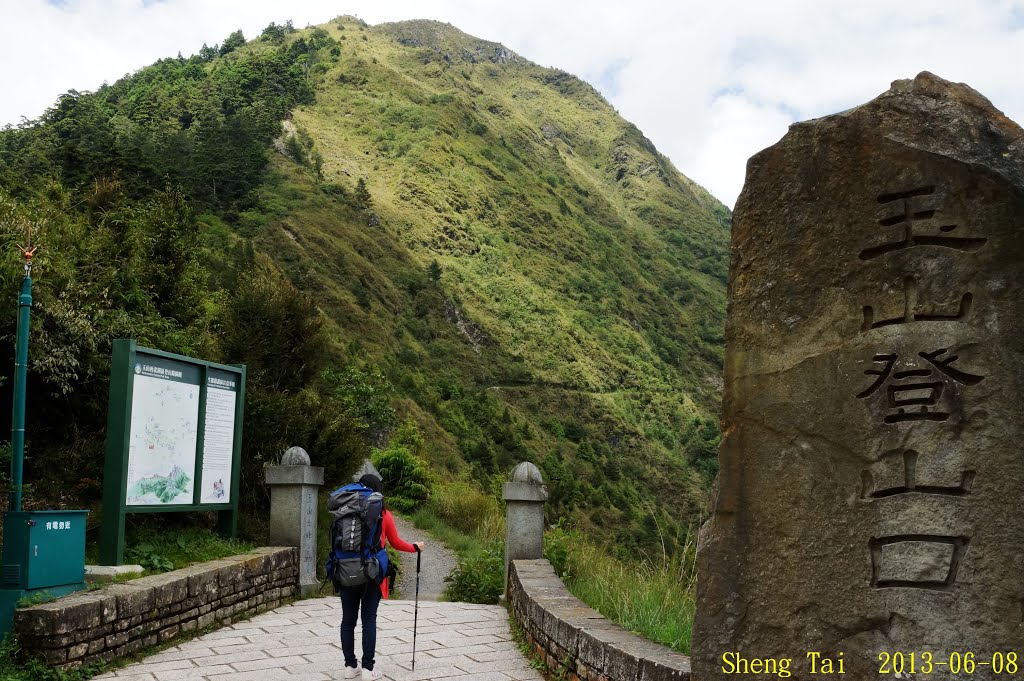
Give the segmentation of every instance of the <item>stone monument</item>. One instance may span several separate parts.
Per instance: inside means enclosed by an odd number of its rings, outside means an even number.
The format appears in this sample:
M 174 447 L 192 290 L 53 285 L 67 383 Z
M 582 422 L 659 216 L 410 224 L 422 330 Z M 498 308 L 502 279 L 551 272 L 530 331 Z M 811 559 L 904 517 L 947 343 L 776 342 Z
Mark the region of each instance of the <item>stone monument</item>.
M 266 484 L 271 487 L 271 500 L 269 542 L 273 545 L 298 547 L 299 561 L 299 592 L 304 598 L 320 590 L 316 575 L 317 553 L 316 549 L 317 531 L 318 491 L 324 480 L 324 468 L 311 466 L 308 454 L 301 447 L 291 447 L 283 454 L 280 466 L 270 466 L 265 469 Z
M 846 678 L 867 679 L 900 671 L 904 678 L 950 679 L 972 653 L 975 679 L 1004 678 L 1010 651 L 1024 656 L 1024 459 L 1024 209 L 1024 131 L 968 86 L 923 73 L 855 109 L 792 126 L 783 140 L 751 158 L 733 222 L 720 475 L 711 518 L 702 532 L 698 563 L 698 606 L 693 638 L 695 680 L 735 678 L 753 660 L 790 660 L 793 679 L 843 670 Z M 894 668 L 896 652 L 903 653 L 902 670 Z
M 543 557 L 544 514 L 544 506 L 548 496 L 548 489 L 537 466 L 528 462 L 521 462 L 513 471 L 510 482 L 503 483 L 503 498 L 506 503 L 505 582 L 506 588 L 508 580 L 508 568 L 511 561 L 521 559 L 538 559 Z

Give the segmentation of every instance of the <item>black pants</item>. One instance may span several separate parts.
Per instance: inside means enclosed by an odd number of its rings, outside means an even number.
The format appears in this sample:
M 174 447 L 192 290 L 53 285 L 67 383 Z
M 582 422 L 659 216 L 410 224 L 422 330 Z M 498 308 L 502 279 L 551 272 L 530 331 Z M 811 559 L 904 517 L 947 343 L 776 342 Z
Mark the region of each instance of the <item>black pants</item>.
M 356 667 L 356 659 L 354 647 L 354 633 L 357 620 L 361 612 L 362 624 L 362 667 L 367 670 L 373 670 L 376 639 L 376 620 L 378 607 L 382 596 L 379 585 L 371 582 L 359 587 L 342 588 L 340 594 L 343 611 L 340 632 L 342 646 L 346 667 Z

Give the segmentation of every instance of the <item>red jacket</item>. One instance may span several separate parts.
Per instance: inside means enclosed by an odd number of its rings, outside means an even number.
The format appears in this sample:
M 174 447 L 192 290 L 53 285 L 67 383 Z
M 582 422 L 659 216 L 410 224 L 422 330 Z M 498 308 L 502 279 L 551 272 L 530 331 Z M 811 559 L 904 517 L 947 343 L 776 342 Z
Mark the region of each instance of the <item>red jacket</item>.
M 394 518 L 390 511 L 385 509 L 382 516 L 382 524 L 381 541 L 382 545 L 390 544 L 394 548 L 400 551 L 407 552 L 416 552 L 415 546 L 405 541 L 399 536 L 394 520 Z M 386 600 L 389 596 L 389 591 L 388 580 L 385 578 L 381 584 L 382 597 Z

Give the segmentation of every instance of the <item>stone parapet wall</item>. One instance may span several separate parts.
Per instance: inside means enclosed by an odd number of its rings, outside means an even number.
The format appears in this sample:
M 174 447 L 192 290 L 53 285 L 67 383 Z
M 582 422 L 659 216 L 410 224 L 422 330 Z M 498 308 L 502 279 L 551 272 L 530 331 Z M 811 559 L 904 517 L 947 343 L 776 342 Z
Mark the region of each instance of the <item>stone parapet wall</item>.
M 73 594 L 51 602 L 16 610 L 13 628 L 26 655 L 38 657 L 56 668 L 71 668 L 98 661 L 109 661 L 170 640 L 181 634 L 204 629 L 211 625 L 225 625 L 275 607 L 295 595 L 298 579 L 298 564 L 295 547 L 266 547 L 241 555 L 191 566 L 183 569 Z
M 508 583 L 508 603 L 514 618 L 525 631 L 528 641 L 552 672 L 561 673 L 571 681 L 690 681 L 690 658 L 630 633 L 611 622 L 570 594 L 547 560 L 537 560 L 516 560 L 511 562 Z

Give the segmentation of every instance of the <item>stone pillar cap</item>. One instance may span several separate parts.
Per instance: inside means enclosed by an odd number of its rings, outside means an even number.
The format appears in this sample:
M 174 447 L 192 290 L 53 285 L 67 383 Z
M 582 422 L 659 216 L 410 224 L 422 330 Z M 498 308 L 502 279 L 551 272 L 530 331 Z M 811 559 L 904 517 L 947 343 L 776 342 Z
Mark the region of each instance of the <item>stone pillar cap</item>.
M 529 483 L 537 485 L 543 485 L 544 483 L 541 473 L 537 466 L 529 462 L 520 462 L 513 471 L 511 478 L 511 482 L 516 483 Z
M 310 465 L 311 461 L 307 452 L 302 447 L 294 446 L 286 450 L 283 455 L 281 461 L 281 465 Z

